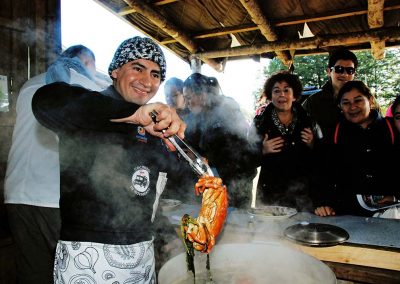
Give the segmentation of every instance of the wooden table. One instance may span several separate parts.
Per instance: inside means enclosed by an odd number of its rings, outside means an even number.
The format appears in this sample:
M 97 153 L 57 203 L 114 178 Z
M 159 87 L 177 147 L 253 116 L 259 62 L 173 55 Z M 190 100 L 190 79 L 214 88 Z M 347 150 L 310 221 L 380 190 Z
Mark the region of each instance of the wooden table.
M 245 210 L 234 209 L 230 208 L 226 224 L 217 241 L 219 243 L 235 243 L 246 242 L 257 243 L 280 242 L 313 256 L 327 264 L 335 273 L 338 279 L 346 280 L 364 283 L 400 283 L 400 220 L 361 217 L 353 216 L 320 217 L 307 213 L 299 213 L 289 218 L 279 219 L 269 218 L 257 219 L 251 219 Z M 338 226 L 346 230 L 350 236 L 347 242 L 339 245 L 327 247 L 313 247 L 300 245 L 286 239 L 283 233 L 285 228 L 304 221 L 311 223 L 325 223 Z M 164 213 L 169 219 L 172 224 L 178 225 L 180 217 L 186 212 L 196 217 L 199 206 L 183 204 L 173 211 Z

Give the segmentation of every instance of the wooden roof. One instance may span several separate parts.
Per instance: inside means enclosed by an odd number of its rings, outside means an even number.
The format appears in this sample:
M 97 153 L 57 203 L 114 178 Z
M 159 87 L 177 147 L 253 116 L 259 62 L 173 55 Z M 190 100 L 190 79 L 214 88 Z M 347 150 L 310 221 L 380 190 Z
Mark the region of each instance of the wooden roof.
M 385 47 L 400 46 L 400 0 L 208 0 L 95 0 L 101 4 L 188 62 L 193 59 L 199 59 L 219 71 L 223 70 L 224 61 L 236 58 L 251 57 L 265 57 L 272 58 L 276 56 L 289 66 L 294 56 L 327 52 L 339 46 L 346 46 L 352 50 L 369 49 L 377 60 L 383 58 Z

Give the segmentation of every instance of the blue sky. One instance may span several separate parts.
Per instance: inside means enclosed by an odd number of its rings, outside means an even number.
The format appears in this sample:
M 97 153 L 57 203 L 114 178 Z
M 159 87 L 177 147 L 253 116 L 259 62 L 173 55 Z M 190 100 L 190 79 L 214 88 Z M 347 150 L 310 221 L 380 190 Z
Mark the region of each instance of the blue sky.
M 96 56 L 96 64 L 98 69 L 105 73 L 116 49 L 123 40 L 136 35 L 143 35 L 139 31 L 135 29 L 125 21 L 115 16 L 98 3 L 92 0 L 61 0 L 62 27 L 62 44 L 66 47 L 77 44 L 82 44 L 93 50 Z M 215 71 L 207 65 L 202 65 L 202 72 L 204 75 L 217 77 L 225 95 L 233 97 L 247 113 L 252 113 L 254 103 L 252 93 L 262 85 L 264 79 L 260 78 L 262 69 L 269 61 L 263 60 L 259 63 L 250 60 L 244 60 L 228 62 L 223 73 L 219 73 Z M 177 77 L 183 80 L 189 76 L 191 72 L 189 64 L 174 55 L 169 50 L 163 49 L 166 55 L 167 65 L 167 79 L 171 77 Z M 163 91 L 163 86 L 161 86 L 159 92 L 152 100 L 165 102 Z

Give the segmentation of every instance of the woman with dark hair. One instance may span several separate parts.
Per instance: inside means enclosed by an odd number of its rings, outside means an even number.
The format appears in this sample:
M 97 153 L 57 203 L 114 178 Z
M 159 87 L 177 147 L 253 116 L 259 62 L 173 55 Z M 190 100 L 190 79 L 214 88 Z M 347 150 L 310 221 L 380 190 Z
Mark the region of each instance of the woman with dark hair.
M 338 214 L 346 214 L 366 216 L 374 215 L 374 210 L 366 210 L 366 204 L 374 201 L 377 209 L 397 200 L 399 190 L 393 179 L 394 169 L 384 167 L 386 159 L 398 155 L 395 144 L 398 143 L 398 135 L 392 121 L 382 117 L 375 99 L 369 88 L 362 81 L 348 81 L 338 93 L 337 102 L 342 111 L 342 115 L 336 126 L 333 138 L 324 164 L 321 168 L 324 172 L 322 176 L 326 183 L 321 187 L 324 191 L 315 212 L 318 216 L 328 216 Z
M 198 73 L 194 73 L 187 78 L 184 82 L 183 92 L 190 112 L 185 119 L 187 126 L 185 133 L 186 139 L 198 150 L 200 154 L 207 158 L 210 165 L 223 180 L 228 187 L 229 195 L 229 205 L 236 207 L 250 207 L 252 194 L 252 180 L 256 173 L 255 168 L 252 168 L 250 147 L 247 141 L 247 134 L 249 125 L 238 104 L 234 99 L 222 95 L 217 79 L 213 77 L 208 77 Z
M 287 206 L 296 208 L 303 211 L 312 209 L 309 193 L 312 169 L 312 151 L 315 141 L 320 138 L 319 128 L 297 101 L 301 97 L 302 85 L 297 75 L 286 72 L 281 72 L 269 77 L 264 86 L 264 92 L 270 102 L 260 114 L 256 115 L 253 122 L 254 126 L 252 134 L 256 134 L 256 138 L 261 158 L 261 170 L 257 188 L 257 201 L 263 204 Z

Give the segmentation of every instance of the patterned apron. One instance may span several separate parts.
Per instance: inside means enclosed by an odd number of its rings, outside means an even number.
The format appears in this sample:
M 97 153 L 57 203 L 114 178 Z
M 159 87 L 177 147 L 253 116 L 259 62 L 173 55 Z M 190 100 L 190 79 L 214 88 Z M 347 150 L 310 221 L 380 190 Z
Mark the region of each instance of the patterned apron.
M 108 283 L 113 284 L 156 283 L 154 249 L 153 240 L 152 240 L 129 245 L 115 245 L 86 242 L 81 242 L 59 241 L 57 245 L 54 269 L 54 283 L 59 284 L 93 284 Z

